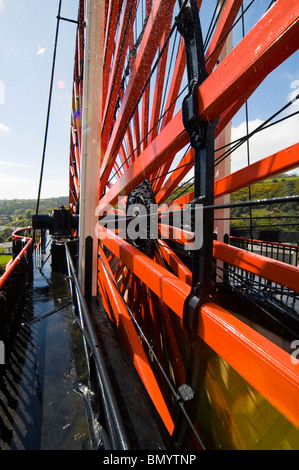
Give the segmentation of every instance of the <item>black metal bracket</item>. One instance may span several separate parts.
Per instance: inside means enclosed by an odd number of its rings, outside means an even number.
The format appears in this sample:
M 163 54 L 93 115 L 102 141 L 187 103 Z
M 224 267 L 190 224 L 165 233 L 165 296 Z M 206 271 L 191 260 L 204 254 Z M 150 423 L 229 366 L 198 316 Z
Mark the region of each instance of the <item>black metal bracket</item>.
M 57 238 L 67 238 L 72 236 L 72 229 L 77 229 L 78 227 L 79 219 L 78 215 L 72 213 L 64 208 L 65 207 L 61 205 L 59 209 L 55 209 L 52 213 L 46 214 L 34 214 L 32 217 L 32 224 L 35 229 L 42 229 L 47 230 L 48 228 L 50 234 Z
M 188 93 L 183 101 L 182 112 L 184 125 L 190 137 L 190 142 L 195 152 L 195 173 L 194 190 L 195 202 L 193 208 L 198 204 L 205 206 L 213 206 L 214 202 L 214 144 L 216 121 L 208 122 L 203 120 L 199 113 L 198 88 L 208 76 L 205 66 L 204 50 L 200 20 L 196 0 L 180 1 L 181 10 L 177 19 L 179 31 L 183 37 L 185 42 L 186 60 L 188 76 Z M 184 304 L 183 323 L 191 337 L 197 329 L 200 306 L 207 301 L 212 289 L 212 261 L 213 239 L 213 209 L 203 211 L 203 243 L 201 248 L 193 251 L 193 270 L 191 291 Z
M 80 22 L 76 20 L 71 19 L 63 17 L 59 15 L 57 15 L 57 19 L 76 24 L 79 26 L 87 27 L 86 26 L 86 22 Z

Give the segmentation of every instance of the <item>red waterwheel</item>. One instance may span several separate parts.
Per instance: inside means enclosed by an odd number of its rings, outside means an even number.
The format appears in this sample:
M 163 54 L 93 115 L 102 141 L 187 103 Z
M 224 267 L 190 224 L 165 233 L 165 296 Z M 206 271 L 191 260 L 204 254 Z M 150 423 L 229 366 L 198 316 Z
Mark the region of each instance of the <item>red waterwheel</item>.
M 211 168 L 211 148 L 207 153 L 207 170 L 201 169 L 202 181 L 212 181 L 214 195 L 200 199 L 201 188 L 175 196 L 177 186 L 193 175 L 197 155 L 183 122 L 183 100 L 190 90 L 190 71 L 186 67 L 186 45 L 189 33 L 184 28 L 185 14 L 190 5 L 194 21 L 194 2 L 170 0 L 106 0 L 102 9 L 105 15 L 102 36 L 103 68 L 101 95 L 93 104 L 96 109 L 102 102 L 97 137 L 90 142 L 98 149 L 99 194 L 98 255 L 98 296 L 112 322 L 118 326 L 123 340 L 145 387 L 169 433 L 181 441 L 210 443 L 213 432 L 220 433 L 211 445 L 244 446 L 242 430 L 226 429 L 214 422 L 232 422 L 230 401 L 238 399 L 235 391 L 227 393 L 229 370 L 233 371 L 253 390 L 291 423 L 298 427 L 298 364 L 293 364 L 288 353 L 221 306 L 211 271 L 207 295 L 199 301 L 196 321 L 191 326 L 192 341 L 184 323 L 184 311 L 195 275 L 204 282 L 192 260 L 192 250 L 183 250 L 190 234 L 185 227 L 174 227 L 171 221 L 158 217 L 157 237 L 140 240 L 124 239 L 117 224 L 113 227 L 100 219 L 105 212 L 126 218 L 129 207 L 134 207 L 133 215 L 143 206 L 148 216 L 150 204 L 154 204 L 160 215 L 175 203 L 178 209 L 196 199 L 205 205 L 222 203 L 226 196 L 253 183 L 297 167 L 299 160 L 299 143 L 287 149 L 278 148 L 276 153 L 233 173 L 224 162 L 214 167 L 222 151 L 217 152 Z M 203 78 L 194 86 L 192 97 L 197 123 L 214 123 L 213 135 L 219 147 L 232 118 L 272 71 L 289 58 L 299 47 L 299 0 L 276 0 L 268 10 L 269 2 L 264 2 L 264 14 L 228 54 L 224 54 L 234 25 L 251 4 L 236 0 L 213 1 L 196 0 L 203 30 L 212 21 L 198 58 L 202 55 Z M 215 220 L 210 232 L 204 232 L 199 256 L 218 266 L 233 265 L 290 289 L 298 290 L 298 269 L 233 247 L 223 243 L 223 227 Z M 80 6 L 75 68 L 70 171 L 70 203 L 73 211 L 78 210 L 82 140 L 89 127 L 81 129 L 83 89 L 83 40 L 88 32 L 85 26 L 85 1 Z M 190 385 L 195 395 L 190 401 L 184 398 L 189 375 L 188 366 L 192 368 Z M 204 210 L 204 225 L 217 218 L 216 212 Z M 218 411 L 207 418 L 205 403 Z M 184 433 L 184 413 L 191 419 Z M 217 241 L 213 239 L 213 232 L 217 232 Z

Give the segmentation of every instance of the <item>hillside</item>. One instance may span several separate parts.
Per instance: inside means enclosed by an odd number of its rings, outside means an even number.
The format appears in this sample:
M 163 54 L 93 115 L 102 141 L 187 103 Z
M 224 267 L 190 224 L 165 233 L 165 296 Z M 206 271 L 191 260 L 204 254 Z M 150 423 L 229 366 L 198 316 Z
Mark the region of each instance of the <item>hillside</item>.
M 271 226 L 271 230 L 298 231 L 299 227 L 299 202 L 289 202 L 287 203 L 254 207 L 251 211 L 253 226 L 266 228 Z M 281 197 L 299 195 L 299 176 L 281 175 L 275 178 L 269 179 L 251 186 L 250 189 L 251 194 L 249 196 L 249 188 L 242 189 L 231 194 L 230 200 L 232 203 L 251 200 L 271 199 Z M 246 207 L 231 209 L 231 228 L 248 228 L 250 223 L 250 209 Z M 167 202 L 171 201 L 183 194 L 193 191 L 194 186 L 189 184 L 181 184 L 168 199 Z
M 0 200 L 0 242 L 9 241 L 11 232 L 18 227 L 24 227 L 32 225 L 32 214 L 35 214 L 36 210 L 36 199 L 29 199 L 27 200 L 17 199 L 11 200 Z M 59 208 L 59 206 L 64 205 L 67 209 L 68 205 L 68 197 L 57 197 L 59 198 L 40 199 L 39 212 L 50 212 L 54 209 Z
M 265 206 L 260 206 L 252 208 L 251 213 L 253 227 L 271 228 L 271 230 L 298 231 L 299 225 L 299 202 L 287 202 L 278 204 L 269 204 Z M 250 189 L 251 195 L 251 200 L 268 199 L 282 197 L 299 195 L 299 176 L 282 176 L 252 185 Z M 248 227 L 250 222 L 250 208 L 237 208 L 231 210 L 231 216 L 234 220 L 231 221 L 231 227 L 234 228 Z M 231 196 L 231 202 L 245 201 L 249 201 L 249 189 L 247 188 L 235 192 Z
M 271 230 L 298 231 L 299 225 L 299 202 L 289 202 L 287 203 L 255 207 L 251 209 L 251 214 L 253 227 L 271 227 Z M 0 200 L 0 242 L 9 241 L 12 230 L 17 227 L 25 227 L 32 224 L 32 215 L 36 210 L 36 199 L 28 200 L 12 199 L 14 200 Z M 281 175 L 255 184 L 250 187 L 251 195 L 251 200 L 268 199 L 280 197 L 299 195 L 299 176 Z M 250 223 L 250 211 L 248 207 L 231 209 L 231 228 L 248 228 Z M 40 203 L 39 212 L 50 212 L 54 209 L 62 205 L 68 208 L 68 197 L 58 197 L 60 198 L 41 199 Z M 231 194 L 231 202 L 249 201 L 249 189 L 245 188 Z M 167 200 L 172 200 L 181 194 L 185 194 L 193 190 L 193 185 L 189 185 L 182 183 Z

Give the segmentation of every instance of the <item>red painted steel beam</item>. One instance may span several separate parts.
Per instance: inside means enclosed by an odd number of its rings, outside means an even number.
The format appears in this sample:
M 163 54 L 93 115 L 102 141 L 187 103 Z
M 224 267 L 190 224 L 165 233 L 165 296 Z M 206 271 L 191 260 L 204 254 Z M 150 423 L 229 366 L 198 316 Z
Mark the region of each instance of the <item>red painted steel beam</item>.
M 114 118 L 115 108 L 119 92 L 125 62 L 127 55 L 127 50 L 129 42 L 131 29 L 133 24 L 137 2 L 137 0 L 125 0 L 123 6 L 114 54 L 115 59 L 112 63 L 112 67 L 109 76 L 110 77 L 107 90 L 105 95 L 103 95 L 104 103 L 103 109 L 102 130 L 102 136 L 101 140 L 102 150 L 106 149 Z
M 25 256 L 27 252 L 29 247 L 33 244 L 33 239 L 28 237 L 26 245 L 24 247 L 16 257 L 14 258 L 12 262 L 0 278 L 0 292 L 5 286 L 5 284 L 8 280 L 12 273 L 18 265 L 23 257 Z M 20 238 L 22 237 L 18 237 L 16 238 Z
M 249 39 L 245 37 L 232 52 L 205 81 L 199 89 L 200 114 L 206 119 L 217 117 L 213 113 L 220 113 L 237 100 L 241 103 L 244 90 L 248 81 L 254 87 L 254 81 L 260 83 L 262 76 L 266 77 L 268 73 L 293 52 L 298 48 L 299 28 L 299 20 L 292 10 L 290 14 L 289 7 L 285 7 L 285 0 L 278 0 L 277 2 L 251 31 Z M 136 168 L 132 166 L 129 171 L 130 175 L 120 179 L 118 184 L 107 193 L 104 200 L 111 204 L 111 200 L 117 201 L 117 195 L 121 192 L 127 193 L 129 185 L 132 188 L 138 184 L 145 178 L 150 176 L 151 172 L 165 162 L 167 158 L 164 153 L 165 149 L 176 146 L 177 151 L 183 147 L 189 141 L 182 122 L 181 111 L 179 111 L 145 151 L 139 157 Z M 269 34 L 266 41 L 268 48 L 262 43 L 263 27 Z M 251 54 L 243 53 L 249 46 L 255 50 Z M 274 31 L 269 31 L 269 23 L 274 25 Z M 165 142 L 168 128 L 170 142 Z M 298 4 L 293 8 L 298 14 L 299 10 Z M 277 13 L 277 6 L 281 6 L 281 13 Z M 105 178 L 102 182 L 102 191 L 104 188 Z M 241 61 L 243 67 L 237 65 Z M 138 168 L 142 165 L 142 173 Z M 270 61 L 266 52 L 268 52 L 271 59 Z M 227 92 L 228 87 L 231 93 Z M 245 91 L 246 100 L 248 97 Z M 111 167 L 112 158 L 109 166 Z M 294 4 L 294 0 L 290 1 Z M 113 193 L 109 194 L 113 189 Z
M 248 271 L 256 275 L 288 288 L 297 292 L 299 291 L 299 268 L 264 256 L 247 251 L 216 241 L 213 242 L 213 256 L 217 259 L 219 259 L 227 263 Z
M 156 195 L 156 202 L 159 204 L 163 203 L 167 198 L 174 190 L 194 165 L 194 150 L 192 147 L 181 160 L 178 164 L 175 170 L 172 172 L 160 191 Z
M 228 0 L 225 5 L 221 15 L 219 19 L 214 33 L 205 56 L 206 60 L 206 71 L 210 74 L 216 64 L 225 43 L 224 39 L 232 26 L 239 10 L 240 10 L 243 0 Z
M 243 250 L 215 240 L 213 243 L 213 257 L 232 265 L 248 271 L 256 275 L 288 288 L 297 292 L 299 291 L 299 268 L 270 258 L 262 255 Z M 162 236 L 167 237 L 172 240 L 175 240 L 181 244 L 191 243 L 193 240 L 191 232 L 168 225 L 160 222 L 159 227 Z
M 102 262 L 107 267 L 101 266 L 102 272 L 106 278 L 102 277 L 102 282 L 104 281 L 109 300 L 113 308 L 113 311 L 117 313 L 119 329 L 131 358 L 140 376 L 142 381 L 163 421 L 170 434 L 172 434 L 174 428 L 174 424 L 162 394 L 144 351 L 132 320 L 129 314 L 125 303 L 114 283 L 108 274 L 109 271 L 111 276 L 113 276 L 102 248 L 99 244 L 99 252 Z
M 251 243 L 262 244 L 270 246 L 274 246 L 280 248 L 288 248 L 292 250 L 299 251 L 299 246 L 292 245 L 278 242 L 265 241 L 253 239 L 249 239 L 241 237 L 230 236 L 230 240 L 231 239 L 239 241 L 243 241 Z
M 299 5 L 297 0 L 277 0 L 277 1 L 224 60 L 219 65 L 200 87 L 198 92 L 199 104 L 199 113 L 204 120 L 212 120 L 216 118 L 230 106 L 241 98 L 248 88 L 254 87 L 255 83 L 259 83 L 274 69 L 299 48 Z
M 212 302 L 201 307 L 199 324 L 197 334 L 245 379 L 275 407 L 297 426 L 299 426 L 299 364 L 293 364 L 290 355 L 226 311 Z M 144 255 L 125 241 L 105 229 L 100 229 L 100 235 L 107 234 L 103 241 L 109 250 L 122 260 L 127 267 L 170 307 L 180 320 L 182 328 L 183 306 L 190 289 L 188 285 Z
M 111 63 L 112 58 L 115 44 L 115 35 L 119 13 L 120 5 L 121 7 L 120 0 L 115 0 L 110 2 L 107 14 L 106 30 L 105 31 L 104 48 L 105 54 L 104 59 L 103 82 L 103 96 L 106 97 L 107 95 L 107 90 L 108 86 Z
M 277 152 L 274 154 L 235 172 L 216 181 L 215 184 L 215 197 L 217 197 L 229 194 L 240 189 L 273 176 L 298 167 L 299 165 L 299 143 L 297 143 L 292 146 Z
M 109 141 L 101 167 L 100 176 L 100 194 L 104 193 L 103 192 L 119 147 L 121 137 L 135 106 L 139 99 L 150 72 L 151 66 L 158 47 L 160 43 L 165 27 L 168 22 L 168 18 L 172 15 L 175 0 L 169 0 L 166 2 L 163 0 L 156 0 L 153 5 L 150 15 L 148 19 L 137 55 L 134 70 L 131 71 L 130 79 L 123 98 L 120 110 L 113 128 L 112 134 Z
M 246 187 L 255 183 L 284 172 L 297 168 L 299 165 L 299 142 L 287 148 L 279 151 L 270 156 L 260 160 L 246 167 L 215 181 L 215 198 L 225 195 Z M 194 198 L 194 191 L 175 199 L 172 204 L 176 204 L 180 205 L 190 203 Z M 161 198 L 158 192 L 158 199 L 160 202 Z
M 119 196 L 122 195 L 127 194 L 146 178 L 148 178 L 157 166 L 161 165 L 172 155 L 177 151 L 186 145 L 189 141 L 189 136 L 184 130 L 181 125 L 182 132 L 178 135 L 178 124 L 180 127 L 181 121 L 181 113 L 179 112 L 167 125 L 159 134 L 155 140 L 147 147 L 124 174 L 102 198 L 99 203 L 100 208 L 103 209 L 108 205 L 114 206 L 117 202 Z

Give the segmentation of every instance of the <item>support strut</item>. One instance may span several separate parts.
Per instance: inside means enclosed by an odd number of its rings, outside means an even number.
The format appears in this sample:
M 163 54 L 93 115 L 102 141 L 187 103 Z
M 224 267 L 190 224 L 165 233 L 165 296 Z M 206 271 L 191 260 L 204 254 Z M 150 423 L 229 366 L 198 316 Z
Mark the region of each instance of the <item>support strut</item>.
M 192 206 L 194 210 L 198 209 L 197 205 L 213 206 L 214 202 L 214 142 L 217 120 L 210 122 L 203 121 L 199 115 L 198 94 L 198 88 L 208 76 L 205 67 L 205 62 L 203 42 L 200 22 L 196 0 L 189 0 L 185 2 L 180 1 L 182 6 L 178 28 L 184 39 L 185 43 L 186 58 L 188 77 L 188 93 L 183 102 L 183 123 L 190 137 L 190 142 L 195 152 L 194 188 L 195 202 Z M 213 209 L 203 211 L 203 242 L 201 247 L 193 252 L 193 271 L 191 291 L 185 302 L 184 308 L 183 321 L 185 327 L 191 336 L 193 332 L 197 330 L 197 326 L 200 306 L 207 301 L 211 292 L 211 285 L 213 238 Z
M 192 208 L 194 212 L 199 209 L 199 205 L 213 207 L 214 201 L 214 148 L 215 128 L 218 121 L 206 122 L 199 116 L 198 89 L 207 77 L 205 66 L 204 50 L 200 20 L 196 0 L 188 0 L 184 2 L 180 0 L 181 10 L 178 29 L 184 39 L 188 77 L 188 93 L 183 101 L 182 112 L 184 125 L 190 137 L 190 142 L 195 154 L 194 177 L 194 191 L 195 201 Z M 190 347 L 190 353 L 186 373 L 186 385 L 194 392 L 200 366 L 203 371 L 204 364 L 200 363 L 200 355 L 197 350 L 198 344 L 196 340 L 196 334 L 198 325 L 200 308 L 209 298 L 212 288 L 212 264 L 214 220 L 212 208 L 203 211 L 202 242 L 201 247 L 193 251 L 192 283 L 191 290 L 184 303 L 183 316 L 183 323 L 189 335 Z M 174 434 L 174 438 L 178 446 L 181 446 L 186 434 L 187 427 L 180 412 L 177 417 Z M 192 401 L 193 392 L 190 396 Z

